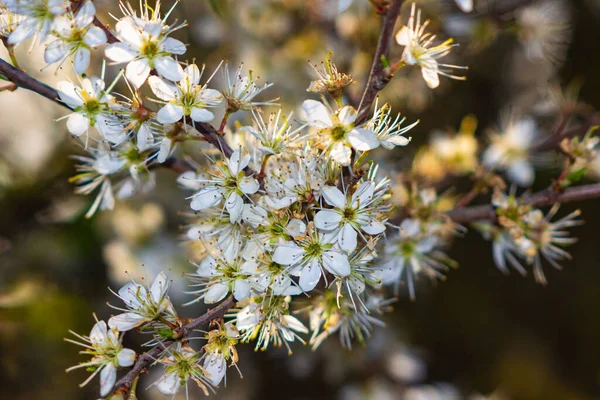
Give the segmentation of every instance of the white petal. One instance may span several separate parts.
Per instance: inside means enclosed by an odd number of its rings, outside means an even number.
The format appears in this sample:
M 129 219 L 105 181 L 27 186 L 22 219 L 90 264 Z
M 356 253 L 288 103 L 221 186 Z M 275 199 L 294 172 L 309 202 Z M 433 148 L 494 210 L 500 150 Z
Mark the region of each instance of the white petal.
M 532 165 L 526 160 L 520 160 L 512 163 L 509 167 L 507 171 L 508 177 L 516 183 L 521 186 L 527 187 L 533 185 L 535 174 L 534 169 Z
M 250 289 L 251 289 L 249 284 L 246 280 L 240 279 L 236 279 L 233 288 L 233 293 L 236 300 L 239 301 L 245 299 L 250 296 Z
M 344 107 L 339 111 L 338 116 L 339 120 L 342 125 L 350 125 L 354 123 L 356 119 L 357 115 L 357 111 L 353 107 L 348 105 Z
M 408 46 L 410 43 L 410 32 L 408 27 L 407 26 L 403 26 L 400 31 L 399 30 L 395 37 L 397 43 L 402 46 Z
M 366 151 L 371 150 L 379 146 L 379 141 L 374 133 L 370 130 L 362 128 L 355 128 L 347 134 L 347 138 L 350 143 L 355 150 L 362 151 Z
M 360 185 L 352 196 L 352 206 L 355 207 L 368 205 L 372 201 L 374 193 L 375 185 L 372 181 L 368 181 L 360 184 Z
M 60 98 L 64 103 L 73 108 L 78 107 L 83 105 L 83 101 L 81 97 L 81 90 L 74 85 L 70 82 L 66 81 L 60 81 L 57 85 L 58 93 Z
M 161 142 L 159 152 L 157 156 L 157 161 L 160 163 L 164 163 L 170 155 L 172 141 L 168 138 L 164 138 Z
M 200 190 L 194 197 L 190 205 L 193 210 L 200 210 L 208 208 L 215 206 L 221 202 L 223 197 L 222 192 L 219 188 L 210 187 Z
M 127 348 L 124 348 L 119 352 L 118 357 L 119 366 L 123 367 L 127 367 L 132 366 L 135 361 L 136 355 L 135 351 L 132 350 Z
M 215 283 L 208 289 L 205 295 L 204 300 L 206 304 L 216 303 L 224 298 L 227 294 L 229 290 L 228 285 L 223 283 Z
M 216 353 L 212 353 L 207 356 L 204 361 L 203 366 L 204 368 L 209 374 L 208 378 L 214 386 L 218 386 L 223 379 L 225 375 L 226 371 L 226 361 L 224 357 Z
M 105 56 L 110 60 L 117 63 L 126 63 L 130 62 L 135 58 L 137 54 L 136 50 L 126 43 L 118 42 L 113 43 L 106 47 L 105 52 Z
M 284 315 L 283 318 L 285 322 L 286 325 L 291 329 L 297 332 L 302 333 L 308 333 L 309 331 L 298 319 L 291 315 Z
M 162 299 L 168 289 L 169 285 L 168 279 L 164 273 L 160 272 L 155 279 L 150 289 L 151 296 L 154 301 L 158 304 Z
M 142 305 L 139 299 L 145 299 L 147 292 L 145 288 L 141 285 L 131 282 L 130 282 L 121 287 L 118 293 L 119 297 L 123 300 L 128 307 L 134 309 L 138 308 Z
M 344 144 L 345 143 L 341 142 L 336 143 L 331 150 L 330 154 L 331 158 L 341 165 L 344 166 L 348 166 L 351 161 L 351 149 Z
M 377 235 L 384 232 L 386 228 L 384 224 L 382 222 L 374 220 L 370 220 L 368 223 L 364 224 L 361 225 L 361 229 L 365 232 L 371 235 Z
M 339 234 L 339 239 L 340 247 L 345 251 L 349 253 L 355 250 L 357 245 L 357 233 L 354 229 L 351 224 L 345 224 L 341 230 Z
M 318 128 L 324 128 L 333 126 L 330 114 L 328 110 L 321 102 L 313 100 L 305 100 L 302 105 L 302 107 L 305 112 L 307 116 L 307 122 L 312 126 Z
M 198 85 L 200 80 L 200 71 L 196 64 L 190 64 L 185 68 L 184 73 L 185 74 L 192 85 Z
M 305 234 L 306 230 L 306 225 L 302 220 L 298 219 L 292 219 L 288 224 L 286 228 L 286 233 L 287 233 L 292 236 L 297 236 Z
M 243 177 L 240 181 L 239 186 L 243 193 L 248 194 L 253 194 L 257 192 L 260 186 L 258 180 L 257 180 L 252 177 Z
M 159 74 L 172 81 L 177 81 L 181 80 L 184 76 L 183 69 L 180 64 L 171 57 L 160 57 L 155 61 L 154 66 Z
M 33 18 L 27 18 L 25 21 L 21 22 L 9 36 L 8 41 L 9 44 L 17 44 L 25 40 L 33 35 L 36 29 L 37 23 L 37 19 Z
M 341 214 L 332 210 L 325 209 L 320 211 L 315 215 L 314 220 L 315 225 L 318 229 L 327 230 L 337 229 L 342 218 Z
M 162 107 L 157 114 L 158 121 L 164 124 L 167 123 L 174 123 L 180 120 L 184 115 L 184 111 L 182 107 L 178 105 L 169 103 Z
M 166 37 L 160 44 L 160 49 L 169 53 L 174 54 L 181 55 L 186 52 L 186 46 L 180 41 L 174 38 Z
M 125 75 L 128 81 L 136 88 L 140 88 L 149 76 L 151 69 L 146 59 L 132 60 L 127 66 Z
M 343 277 L 350 274 L 350 265 L 348 259 L 348 257 L 344 254 L 333 251 L 328 251 L 323 254 L 323 266 L 331 273 L 337 276 Z
M 318 263 L 314 262 L 303 268 L 301 273 L 299 281 L 299 285 L 306 293 L 314 289 L 320 280 L 322 271 Z
M 323 197 L 327 203 L 335 207 L 342 209 L 346 207 L 347 199 L 345 195 L 337 188 L 333 186 L 325 186 L 322 190 Z
M 78 113 L 72 113 L 67 120 L 67 128 L 72 135 L 76 136 L 80 136 L 85 133 L 89 130 L 90 124 L 89 119 Z
M 56 62 L 66 57 L 69 51 L 68 46 L 61 40 L 55 40 L 50 43 L 46 48 L 44 54 L 44 59 L 46 63 L 51 64 Z
M 137 142 L 137 146 L 139 151 L 143 151 L 147 149 L 152 145 L 153 137 L 152 133 L 150 129 L 146 123 L 142 123 L 139 128 L 136 136 Z M 190 170 L 185 172 L 191 172 Z
M 74 69 L 77 74 L 83 74 L 89 66 L 90 60 L 90 50 L 81 46 L 75 53 L 74 62 Z
M 116 25 L 116 32 L 118 37 L 124 42 L 131 44 L 135 48 L 139 49 L 143 44 L 144 39 L 140 31 L 134 24 L 132 20 L 128 18 L 122 18 Z
M 156 382 L 156 386 L 159 391 L 163 394 L 168 396 L 172 396 L 176 394 L 180 386 L 180 379 L 176 373 L 171 373 L 169 374 L 165 374 L 160 377 Z
M 99 27 L 94 26 L 90 28 L 85 35 L 83 40 L 86 45 L 93 47 L 101 45 L 107 43 L 107 38 L 105 32 Z
M 228 167 L 232 175 L 236 175 L 240 172 L 249 165 L 250 155 L 248 154 L 242 157 L 241 148 L 237 148 L 232 154 L 228 162 Z
M 76 26 L 80 28 L 84 28 L 91 24 L 94 18 L 96 11 L 95 7 L 91 1 L 86 1 L 81 7 L 77 13 L 75 18 L 75 22 Z
M 214 114 L 210 111 L 204 108 L 197 107 L 193 107 L 190 114 L 191 119 L 197 122 L 209 122 L 213 120 L 214 118 Z
M 242 214 L 244 202 L 241 196 L 234 192 L 235 193 L 231 193 L 226 202 L 225 205 L 230 214 L 230 222 L 233 223 L 239 220 Z
M 93 327 L 89 336 L 90 340 L 93 344 L 99 344 L 106 343 L 107 339 L 107 324 L 103 321 L 98 321 Z
M 170 101 L 176 98 L 178 94 L 178 90 L 175 85 L 157 76 L 150 76 L 148 79 L 148 83 L 153 93 L 161 100 Z
M 468 13 L 472 11 L 473 9 L 473 0 L 455 0 L 458 6 L 463 12 Z
M 294 264 L 301 259 L 304 254 L 304 250 L 295 244 L 290 242 L 291 243 L 285 243 L 278 246 L 275 251 L 272 258 L 274 262 L 283 265 L 290 265 Z
M 438 87 L 440 82 L 437 70 L 437 64 L 436 62 L 435 67 L 436 68 L 422 66 L 421 71 L 422 69 L 422 75 L 425 81 L 429 88 L 434 89 Z
M 113 363 L 108 363 L 103 368 L 100 373 L 100 393 L 102 397 L 107 396 L 110 392 L 114 385 L 116 380 L 116 368 Z
M 197 98 L 198 101 L 213 105 L 217 105 L 223 100 L 223 96 L 222 95 L 219 91 L 214 89 L 206 88 L 200 92 L 198 97 Z
M 125 313 L 114 316 L 109 319 L 108 324 L 110 328 L 115 328 L 121 332 L 125 332 L 135 328 L 142 324 L 147 320 L 142 316 L 132 312 Z

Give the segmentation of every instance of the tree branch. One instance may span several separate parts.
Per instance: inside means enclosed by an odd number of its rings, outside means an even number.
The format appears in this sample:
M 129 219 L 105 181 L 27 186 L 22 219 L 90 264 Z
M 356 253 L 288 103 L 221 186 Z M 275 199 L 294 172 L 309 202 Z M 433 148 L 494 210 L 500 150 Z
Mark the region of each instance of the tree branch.
M 404 0 L 393 0 L 383 17 L 382 25 L 376 50 L 367 83 L 364 90 L 358 109 L 358 115 L 355 123 L 359 124 L 365 121 L 378 92 L 384 88 L 391 78 L 391 75 L 387 74 L 384 68 L 381 58 L 388 55 L 390 44 L 394 31 L 395 24 L 400 12 L 401 6 Z
M 551 204 L 600 198 L 600 183 L 569 188 L 561 192 L 558 192 L 550 188 L 525 197 L 523 199 L 524 204 L 535 206 L 543 206 Z M 490 205 L 481 205 L 450 210 L 447 214 L 453 221 L 462 224 L 468 223 L 480 220 L 491 220 L 495 219 L 496 215 L 494 208 Z
M 175 340 L 171 340 L 162 342 L 151 350 L 140 355 L 127 374 L 117 381 L 111 392 L 106 398 L 110 398 L 112 394 L 121 393 L 126 399 L 131 389 L 133 384 L 139 375 L 145 373 L 150 366 L 160 357 L 164 350 L 176 342 Z M 228 310 L 234 306 L 235 302 L 232 295 L 213 309 L 207 312 L 201 316 L 193 320 L 178 330 L 179 337 L 179 341 L 184 340 L 189 337 L 193 330 L 208 323 L 214 319 L 222 317 Z

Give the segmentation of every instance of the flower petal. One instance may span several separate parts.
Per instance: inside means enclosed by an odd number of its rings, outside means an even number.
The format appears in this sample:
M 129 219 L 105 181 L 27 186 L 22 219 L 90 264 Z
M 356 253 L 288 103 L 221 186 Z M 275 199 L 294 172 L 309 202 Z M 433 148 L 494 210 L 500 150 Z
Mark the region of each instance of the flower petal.
M 180 64 L 171 57 L 163 56 L 165 57 L 160 57 L 155 60 L 154 65 L 155 68 L 158 73 L 168 79 L 175 82 L 181 80 L 184 76 L 183 69 Z
M 344 166 L 348 166 L 351 161 L 351 149 L 345 145 L 341 140 L 335 144 L 331 150 L 330 154 L 331 158 L 341 165 Z
M 222 192 L 220 188 L 213 187 L 209 187 L 199 191 L 194 197 L 190 204 L 190 206 L 192 209 L 197 211 L 215 206 L 221 202 L 223 197 Z
M 132 48 L 129 44 L 121 42 L 113 43 L 106 47 L 105 52 L 105 56 L 110 60 L 116 63 L 127 63 L 132 61 L 138 54 L 136 49 Z
M 374 133 L 370 130 L 362 128 L 355 128 L 347 134 L 347 138 L 350 143 L 355 150 L 362 151 L 366 151 L 371 150 L 379 146 L 379 141 Z
M 151 69 L 149 64 L 146 59 L 132 60 L 127 66 L 125 75 L 128 81 L 136 88 L 140 88 L 149 76 Z
M 321 102 L 313 100 L 305 100 L 302 105 L 302 109 L 305 111 L 309 125 L 318 128 L 323 128 L 330 127 L 333 125 L 329 111 Z
M 128 367 L 133 365 L 135 361 L 136 355 L 135 351 L 132 350 L 127 348 L 123 348 L 118 354 L 117 359 L 118 357 L 119 366 L 122 367 Z
M 292 265 L 301 260 L 305 252 L 302 248 L 291 242 L 287 242 L 279 245 L 276 249 L 272 257 L 273 261 L 279 264 L 284 265 Z
M 113 387 L 116 381 L 116 367 L 111 363 L 107 363 L 103 368 L 100 373 L 100 393 L 103 398 L 108 395 Z
M 210 111 L 204 108 L 197 107 L 193 107 L 190 114 L 191 119 L 197 122 L 209 122 L 213 120 L 214 118 L 214 114 Z
M 74 69 L 76 73 L 81 75 L 85 72 L 89 65 L 90 61 L 90 50 L 81 46 L 75 53 L 74 62 Z
M 229 291 L 228 285 L 223 283 L 216 283 L 212 285 L 207 291 L 204 298 L 205 303 L 208 304 L 219 302 L 221 300 L 226 296 Z
M 350 266 L 347 255 L 333 251 L 329 251 L 324 253 L 323 258 L 323 266 L 331 273 L 337 276 L 343 277 L 350 275 Z
M 299 281 L 299 285 L 303 291 L 308 292 L 314 289 L 320 280 L 322 271 L 321 272 L 321 268 L 317 262 L 312 262 L 304 268 L 301 273 Z
M 233 286 L 233 293 L 236 300 L 239 301 L 245 299 L 250 296 L 250 289 L 251 289 L 249 284 L 246 280 L 242 279 L 236 279 Z
M 94 26 L 90 28 L 85 35 L 83 40 L 86 45 L 93 47 L 101 45 L 107 43 L 107 37 L 104 31 L 99 27 Z
M 64 58 L 68 55 L 69 49 L 67 45 L 61 40 L 55 40 L 49 43 L 44 52 L 44 61 L 49 64 L 54 63 Z
M 335 211 L 326 209 L 320 211 L 315 215 L 314 220 L 315 226 L 319 229 L 326 230 L 330 230 L 338 228 L 342 218 L 341 214 Z
M 351 224 L 345 224 L 340 231 L 339 236 L 339 243 L 341 248 L 348 253 L 349 253 L 355 250 L 357 246 L 357 231 L 353 228 Z
M 184 115 L 184 111 L 182 107 L 178 105 L 169 103 L 167 104 L 158 111 L 157 116 L 158 121 L 163 124 L 168 123 L 174 123 L 181 120 Z
M 327 203 L 333 206 L 341 209 L 345 208 L 347 203 L 347 199 L 345 195 L 337 188 L 333 186 L 325 186 L 322 190 L 323 197 Z
M 108 324 L 110 328 L 115 328 L 121 332 L 125 332 L 135 328 L 146 322 L 146 318 L 136 313 L 132 312 L 125 313 L 114 316 L 109 319 Z
M 181 55 L 186 52 L 186 46 L 180 41 L 176 39 L 169 37 L 165 37 L 160 44 L 160 49 L 169 53 L 174 54 Z
M 257 180 L 252 177 L 244 177 L 239 181 L 239 186 L 243 193 L 248 194 L 253 194 L 257 192 L 260 186 L 258 180 Z
M 72 135 L 76 136 L 80 136 L 88 131 L 90 126 L 90 123 L 89 119 L 78 113 L 72 113 L 67 120 L 67 128 Z

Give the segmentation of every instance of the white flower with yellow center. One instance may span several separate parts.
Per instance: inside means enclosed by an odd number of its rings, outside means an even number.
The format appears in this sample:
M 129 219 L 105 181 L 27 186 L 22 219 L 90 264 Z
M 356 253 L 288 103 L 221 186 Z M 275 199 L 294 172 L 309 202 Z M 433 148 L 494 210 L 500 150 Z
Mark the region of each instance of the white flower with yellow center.
M 109 45 L 105 51 L 105 57 L 117 64 L 127 63 L 125 76 L 137 88 L 141 87 L 148 77 L 153 68 L 162 76 L 172 81 L 180 81 L 184 76 L 183 69 L 171 55 L 183 55 L 186 51 L 186 46 L 180 41 L 167 36 L 184 25 L 170 27 L 164 23 L 173 8 L 161 19 L 160 14 L 160 6 L 158 1 L 150 16 L 148 12 L 149 6 L 145 3 L 145 9 L 141 17 L 137 17 L 134 13 L 125 11 L 129 14 L 120 20 L 116 25 L 116 35 L 120 41 Z M 173 7 L 179 3 L 175 2 Z
M 452 79 L 465 80 L 465 76 L 458 76 L 450 74 L 452 69 L 467 69 L 464 67 L 439 63 L 438 59 L 442 58 L 449 54 L 451 50 L 455 45 L 452 39 L 449 39 L 439 45 L 433 46 L 436 36 L 426 32 L 429 20 L 421 24 L 421 10 L 416 11 L 416 7 L 413 2 L 411 10 L 411 15 L 407 25 L 403 27 L 396 35 L 396 40 L 398 44 L 405 47 L 402 56 L 402 61 L 407 65 L 416 65 L 421 68 L 422 76 L 429 87 L 433 89 L 439 86 L 439 74 Z
M 351 162 L 352 149 L 358 151 L 365 152 L 377 148 L 380 144 L 374 132 L 365 128 L 355 126 L 355 122 L 357 117 L 357 111 L 351 106 L 346 106 L 335 112 L 331 112 L 323 103 L 313 100 L 305 100 L 301 106 L 306 114 L 308 125 L 318 130 L 317 135 L 319 139 L 325 147 L 331 158 L 343 166 L 348 166 Z
M 259 182 L 251 176 L 245 176 L 244 169 L 248 166 L 250 159 L 250 155 L 241 156 L 241 149 L 237 149 L 226 162 L 217 163 L 216 170 L 208 171 L 209 177 L 198 181 L 205 184 L 202 189 L 192 196 L 192 200 L 190 205 L 193 210 L 202 210 L 219 205 L 224 199 L 226 208 L 230 214 L 230 219 L 232 223 L 237 221 L 242 214 L 244 202 L 243 196 L 256 193 L 259 188 Z
M 10 34 L 8 38 L 8 44 L 15 45 L 33 36 L 36 42 L 43 43 L 50 32 L 54 18 L 66 12 L 68 3 L 63 0 L 3 0 L 4 5 L 13 13 L 21 15 L 25 18 L 19 22 L 18 25 Z
M 534 120 L 530 118 L 524 118 L 517 121 L 510 121 L 501 133 L 492 133 L 490 136 L 491 145 L 483 152 L 483 163 L 486 167 L 501 170 L 505 170 L 509 178 L 516 183 L 522 186 L 529 186 L 533 183 L 535 175 L 534 168 L 530 161 L 529 152 L 536 135 L 536 126 Z
M 91 1 L 86 1 L 75 16 L 70 15 L 67 17 L 57 17 L 54 21 L 53 31 L 57 38 L 46 47 L 44 54 L 44 59 L 48 64 L 52 64 L 64 60 L 71 55 L 74 55 L 74 69 L 77 74 L 83 74 L 89 65 L 90 59 L 90 49 L 106 43 L 107 39 L 105 32 L 99 27 L 91 26 L 95 15 L 96 9 Z
M 320 233 L 315 231 L 301 238 L 294 242 L 290 241 L 278 245 L 273 255 L 273 261 L 279 264 L 292 267 L 292 273 L 300 276 L 299 282 L 299 286 L 306 292 L 313 290 L 327 271 L 337 277 L 343 277 L 350 274 L 350 266 L 347 255 L 333 246 L 336 241 L 336 235 Z
M 210 79 L 202 86 L 199 83 L 204 70 L 204 66 L 201 72 L 195 64 L 191 64 L 185 69 L 183 78 L 176 84 L 171 83 L 163 79 L 156 76 L 151 76 L 148 81 L 151 88 L 155 95 L 166 104 L 158 111 L 157 120 L 162 123 L 174 123 L 182 119 L 184 116 L 189 117 L 195 122 L 209 122 L 214 118 L 214 114 L 206 109 L 221 104 L 223 98 L 219 91 L 206 87 Z
M 327 186 L 323 189 L 323 197 L 328 204 L 334 207 L 333 209 L 322 209 L 315 216 L 315 225 L 318 229 L 337 232 L 337 241 L 341 248 L 349 253 L 355 250 L 357 246 L 358 234 L 362 231 L 370 235 L 377 235 L 385 232 L 385 219 L 381 216 L 377 206 L 384 192 L 380 191 L 375 192 L 375 185 L 372 181 L 362 182 L 350 198 L 335 187 Z M 364 238 L 365 243 L 369 242 Z
M 117 329 L 108 329 L 105 321 L 97 321 L 91 331 L 89 336 L 80 335 L 74 332 L 70 331 L 79 341 L 69 339 L 65 339 L 66 341 L 86 348 L 80 353 L 91 355 L 92 359 L 87 362 L 83 362 L 66 370 L 68 372 L 80 368 L 85 368 L 89 371 L 94 372 L 79 386 L 83 387 L 88 383 L 100 372 L 100 394 L 103 398 L 108 395 L 115 384 L 118 367 L 129 367 L 134 364 L 136 356 L 135 351 L 122 347 L 122 340 Z
M 81 87 L 77 87 L 73 83 L 66 81 L 60 81 L 57 85 L 59 97 L 66 105 L 73 109 L 74 113 L 67 115 L 67 128 L 71 134 L 78 137 L 89 132 L 90 127 L 96 127 L 103 137 L 109 142 L 113 144 L 120 144 L 125 138 L 124 126 L 112 112 L 110 108 L 110 104 L 113 100 L 112 96 L 108 94 L 109 90 L 105 90 L 105 84 L 103 80 L 97 77 L 91 77 L 89 78 L 83 78 L 81 82 Z

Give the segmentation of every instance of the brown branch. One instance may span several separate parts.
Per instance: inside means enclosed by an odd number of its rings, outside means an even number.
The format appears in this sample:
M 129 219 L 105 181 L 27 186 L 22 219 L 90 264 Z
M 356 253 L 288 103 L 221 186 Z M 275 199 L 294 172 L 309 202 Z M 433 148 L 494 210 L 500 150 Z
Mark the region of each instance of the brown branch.
M 110 398 L 113 393 L 117 393 L 122 394 L 124 398 L 128 398 L 130 392 L 133 384 L 140 375 L 147 372 L 148 368 L 152 366 L 165 350 L 167 348 L 177 342 L 174 340 L 164 341 L 155 347 L 151 350 L 140 355 L 127 374 L 117 381 L 111 392 L 106 398 Z M 232 296 L 230 297 L 213 309 L 207 312 L 201 316 L 193 320 L 178 330 L 179 341 L 184 340 L 189 337 L 193 330 L 208 323 L 214 319 L 222 317 L 228 310 L 234 306 L 235 302 Z
M 532 151 L 540 152 L 549 150 L 558 149 L 562 141 L 567 138 L 583 135 L 591 128 L 596 125 L 600 125 L 600 112 L 595 112 L 588 117 L 585 122 L 580 125 L 567 130 L 565 125 L 561 124 L 557 130 L 545 140 L 533 147 Z
M 542 206 L 560 203 L 600 198 L 600 183 L 568 188 L 560 193 L 550 188 L 522 198 L 524 203 L 533 206 Z M 446 214 L 455 222 L 463 224 L 481 220 L 491 220 L 495 219 L 496 215 L 494 208 L 490 205 L 480 205 L 471 207 L 457 208 L 450 211 Z
M 365 121 L 375 100 L 377 93 L 385 87 L 391 78 L 390 74 L 386 72 L 382 62 L 382 55 L 387 57 L 394 30 L 395 24 L 400 12 L 401 6 L 404 0 L 393 0 L 391 4 L 383 16 L 382 21 L 382 25 L 376 50 L 367 83 L 364 90 L 358 109 L 357 125 Z

